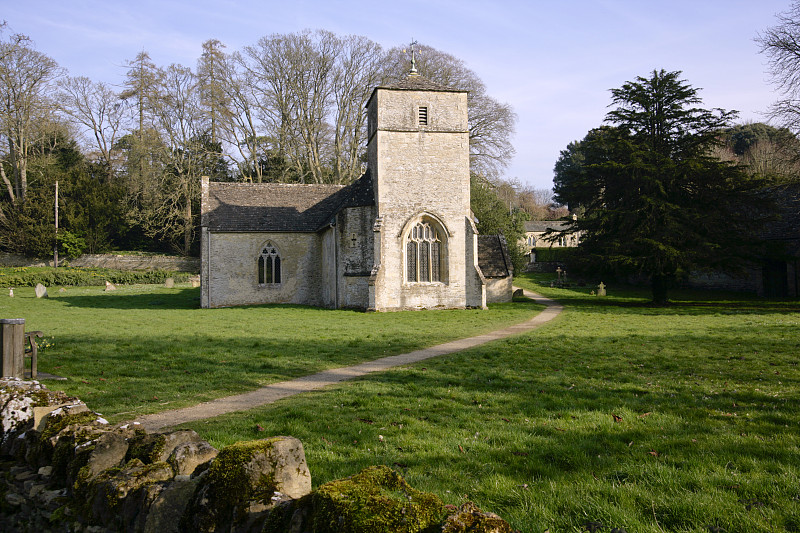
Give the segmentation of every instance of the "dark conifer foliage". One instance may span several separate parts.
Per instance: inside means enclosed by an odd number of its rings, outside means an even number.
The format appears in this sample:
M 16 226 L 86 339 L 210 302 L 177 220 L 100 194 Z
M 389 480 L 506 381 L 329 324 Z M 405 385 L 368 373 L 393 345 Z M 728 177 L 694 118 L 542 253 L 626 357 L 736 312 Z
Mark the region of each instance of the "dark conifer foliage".
M 755 220 L 765 212 L 757 193 L 764 181 L 749 176 L 741 167 L 713 156 L 712 150 L 718 144 L 720 131 L 736 116 L 736 112 L 702 108 L 698 90 L 680 78 L 680 73 L 661 70 L 627 83 L 612 92 L 612 109 L 605 120 L 612 125 L 591 131 L 584 140 L 564 151 L 556 167 L 555 190 L 557 199 L 573 208 L 580 206 L 585 213 L 573 223 L 569 231 L 582 231 L 582 254 L 598 268 L 606 268 L 618 273 L 650 278 L 654 303 L 667 304 L 668 289 L 682 276 L 695 269 L 730 268 L 753 254 Z

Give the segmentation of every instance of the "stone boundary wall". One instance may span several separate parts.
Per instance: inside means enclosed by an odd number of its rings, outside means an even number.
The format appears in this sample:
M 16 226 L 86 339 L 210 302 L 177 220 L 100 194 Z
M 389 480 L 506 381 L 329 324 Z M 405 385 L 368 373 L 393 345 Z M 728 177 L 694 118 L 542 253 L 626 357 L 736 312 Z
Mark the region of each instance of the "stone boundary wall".
M 527 263 L 525 267 L 525 272 L 541 273 L 556 272 L 556 270 L 559 266 L 564 268 L 565 264 L 559 261 L 549 261 L 545 262 L 543 261 L 541 262 Z
M 104 268 L 123 270 L 171 270 L 196 273 L 200 271 L 200 258 L 159 255 L 127 255 L 105 254 L 86 254 L 63 263 L 75 267 Z M 0 266 L 11 267 L 36 267 L 53 266 L 53 261 L 42 261 L 15 254 L 0 253 Z
M 399 474 L 385 466 L 370 467 L 350 477 L 324 484 L 313 491 L 301 441 L 291 437 L 278 436 L 249 442 L 239 442 L 218 451 L 191 429 L 151 434 L 134 424 L 111 425 L 77 398 L 49 390 L 37 382 L 0 377 L 0 531 L 170 533 L 174 532 L 293 533 L 513 533 L 509 524 L 496 515 L 482 512 L 470 502 L 459 507 L 444 505 L 437 496 L 411 488 Z

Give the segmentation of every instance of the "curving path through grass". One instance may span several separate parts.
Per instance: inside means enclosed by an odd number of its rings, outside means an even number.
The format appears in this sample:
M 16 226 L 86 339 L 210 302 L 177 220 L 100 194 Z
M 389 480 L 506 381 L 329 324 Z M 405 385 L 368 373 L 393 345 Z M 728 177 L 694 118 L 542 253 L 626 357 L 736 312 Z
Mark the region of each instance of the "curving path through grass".
M 537 303 L 545 305 L 545 309 L 529 320 L 488 333 L 453 341 L 404 354 L 395 355 L 356 365 L 329 370 L 287 381 L 272 384 L 250 392 L 222 398 L 179 409 L 164 411 L 140 417 L 134 421 L 149 431 L 155 431 L 163 428 L 214 417 L 237 411 L 241 411 L 265 405 L 287 397 L 315 390 L 337 383 L 395 367 L 414 363 L 431 358 L 456 352 L 532 330 L 556 317 L 564 309 L 561 304 L 523 288 L 523 294 Z

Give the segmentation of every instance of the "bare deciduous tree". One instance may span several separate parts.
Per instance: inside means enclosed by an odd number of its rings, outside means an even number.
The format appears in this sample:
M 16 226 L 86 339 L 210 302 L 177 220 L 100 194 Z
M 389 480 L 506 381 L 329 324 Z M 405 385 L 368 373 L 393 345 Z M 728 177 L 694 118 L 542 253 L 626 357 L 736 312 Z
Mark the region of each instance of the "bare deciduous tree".
M 58 97 L 61 111 L 83 128 L 86 135 L 92 139 L 91 143 L 99 153 L 101 159 L 107 168 L 109 180 L 114 177 L 116 161 L 115 154 L 118 150 L 116 143 L 122 127 L 123 113 L 123 107 L 118 94 L 105 84 L 92 82 L 88 77 L 67 77 L 61 85 Z
M 52 58 L 33 49 L 31 41 L 27 37 L 16 34 L 0 42 L 0 135 L 8 149 L 1 157 L 9 164 L 12 174 L 10 179 L 2 171 L 2 178 L 12 202 L 24 201 L 28 186 L 27 168 L 31 149 L 43 132 L 40 123 L 51 121 L 54 110 L 54 103 L 52 98 L 54 83 L 64 72 Z

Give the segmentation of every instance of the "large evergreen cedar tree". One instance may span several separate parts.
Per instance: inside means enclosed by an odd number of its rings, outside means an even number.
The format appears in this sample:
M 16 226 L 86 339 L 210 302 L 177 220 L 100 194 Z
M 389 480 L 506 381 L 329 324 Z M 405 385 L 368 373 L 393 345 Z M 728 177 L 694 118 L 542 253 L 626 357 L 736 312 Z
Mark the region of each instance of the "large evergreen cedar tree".
M 581 243 L 582 256 L 598 269 L 610 269 L 619 274 L 646 276 L 651 281 L 653 301 L 658 304 L 667 304 L 669 287 L 680 277 L 695 269 L 731 268 L 752 254 L 753 217 L 760 211 L 757 191 L 763 182 L 745 174 L 740 167 L 714 157 L 711 150 L 719 141 L 719 133 L 735 116 L 735 112 L 701 108 L 697 90 L 680 78 L 680 72 L 653 71 L 649 78 L 639 77 L 612 91 L 613 110 L 607 114 L 606 121 L 612 125 L 592 130 L 581 143 L 573 143 L 562 153 L 555 170 L 555 191 L 557 200 L 584 211 L 582 216 L 572 222 L 567 232 L 583 231 Z

